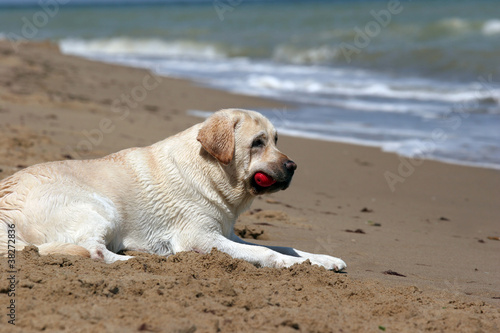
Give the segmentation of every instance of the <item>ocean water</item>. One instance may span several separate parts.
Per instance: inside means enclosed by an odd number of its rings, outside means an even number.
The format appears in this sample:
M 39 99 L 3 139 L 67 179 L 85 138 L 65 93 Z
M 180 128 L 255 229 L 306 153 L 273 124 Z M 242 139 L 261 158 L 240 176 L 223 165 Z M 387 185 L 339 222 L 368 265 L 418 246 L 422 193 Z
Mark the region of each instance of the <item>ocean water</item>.
M 348 1 L 261 1 L 239 0 L 189 1 L 166 1 L 152 5 L 133 1 L 114 1 L 115 5 L 106 5 L 97 0 L 90 6 L 77 1 L 53 0 L 27 6 L 0 6 L 0 38 L 12 40 L 13 47 L 22 47 L 22 39 L 49 39 L 58 43 L 63 52 L 108 62 L 148 68 L 160 74 L 191 79 L 200 84 L 234 92 L 288 101 L 294 108 L 275 110 L 258 110 L 270 118 L 283 134 L 373 146 L 402 155 L 491 168 L 500 169 L 500 3 L 496 0 Z M 200 115 L 206 115 L 205 110 L 192 111 Z

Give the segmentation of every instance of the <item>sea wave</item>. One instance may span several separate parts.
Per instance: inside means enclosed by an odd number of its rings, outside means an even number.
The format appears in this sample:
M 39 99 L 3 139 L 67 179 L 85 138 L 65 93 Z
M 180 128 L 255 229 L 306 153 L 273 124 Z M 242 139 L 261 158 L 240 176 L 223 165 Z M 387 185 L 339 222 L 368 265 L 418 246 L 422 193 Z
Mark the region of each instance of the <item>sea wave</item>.
M 449 112 L 453 108 L 472 113 L 500 113 L 500 87 L 488 85 L 487 90 L 479 83 L 453 83 L 413 77 L 395 77 L 366 69 L 302 64 L 283 63 L 272 60 L 231 57 L 229 52 L 212 43 L 189 41 L 166 41 L 158 39 L 136 39 L 128 37 L 104 39 L 64 39 L 60 41 L 61 50 L 66 53 L 95 58 L 102 61 L 117 62 L 133 66 L 150 68 L 163 75 L 200 79 L 220 88 L 236 92 L 281 99 L 297 102 L 355 110 L 396 113 L 417 114 L 425 118 L 438 117 Z
M 473 30 L 474 26 L 472 22 L 468 20 L 456 17 L 449 17 L 451 18 L 446 18 L 439 20 L 435 23 L 429 26 L 435 29 L 440 29 L 443 33 L 454 34 L 461 33 Z
M 359 78 L 349 77 L 344 77 L 343 80 L 333 81 L 326 81 L 309 78 L 287 76 L 286 78 L 274 75 L 249 75 L 245 84 L 252 88 L 289 92 L 314 93 L 355 97 L 383 97 L 392 99 L 407 100 L 448 102 L 457 103 L 471 101 L 499 103 L 492 91 L 486 96 L 482 88 L 475 85 L 465 85 L 462 87 L 451 87 L 441 88 L 436 85 L 436 82 L 432 82 L 416 84 L 410 80 L 407 82 L 400 81 L 389 84 L 381 82 L 381 78 L 374 73 L 365 72 L 364 76 Z M 324 71 L 329 71 L 325 67 Z M 484 98 L 489 96 L 488 100 Z
M 469 20 L 461 18 L 455 17 L 447 18 L 440 20 L 433 24 L 428 26 L 435 29 L 434 33 L 439 32 L 444 34 L 453 35 L 461 34 L 480 33 L 487 35 L 493 35 L 500 34 L 500 19 L 491 19 L 483 21 L 479 21 L 470 19 Z
M 333 63 L 340 55 L 338 48 L 330 45 L 322 45 L 318 47 L 306 48 L 300 48 L 295 46 L 285 45 L 279 45 L 274 49 L 272 57 L 275 61 L 296 64 L 309 64 L 320 65 Z
M 81 55 L 85 56 L 92 55 L 116 55 L 164 57 L 168 58 L 173 57 L 178 58 L 201 59 L 219 59 L 227 57 L 222 49 L 216 45 L 211 43 L 196 42 L 189 40 L 181 40 L 167 41 L 155 38 L 143 39 L 138 39 L 127 37 L 114 37 L 112 38 L 91 39 L 89 40 L 74 38 L 64 39 L 59 42 L 61 49 L 64 53 Z
M 415 28 L 418 32 L 418 40 L 431 40 L 462 36 L 462 37 L 479 34 L 486 35 L 494 35 L 500 33 L 500 20 L 496 19 L 482 20 L 466 19 L 457 17 L 448 17 L 422 25 L 413 27 L 413 30 L 400 31 L 400 33 L 406 34 L 409 38 L 414 34 Z
M 484 23 L 482 27 L 482 33 L 486 35 L 495 35 L 500 34 L 500 20 L 495 19 L 493 20 L 489 20 Z

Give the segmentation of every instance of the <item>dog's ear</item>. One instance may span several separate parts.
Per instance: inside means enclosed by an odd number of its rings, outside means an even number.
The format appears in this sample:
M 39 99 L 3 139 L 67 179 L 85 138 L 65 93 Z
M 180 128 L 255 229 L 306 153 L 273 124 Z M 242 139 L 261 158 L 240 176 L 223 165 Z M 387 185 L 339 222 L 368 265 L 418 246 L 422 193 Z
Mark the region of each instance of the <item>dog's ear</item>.
M 234 155 L 235 143 L 235 132 L 236 120 L 224 114 L 216 113 L 207 119 L 204 123 L 198 134 L 197 139 L 208 153 L 217 159 L 221 164 L 228 165 L 232 160 Z

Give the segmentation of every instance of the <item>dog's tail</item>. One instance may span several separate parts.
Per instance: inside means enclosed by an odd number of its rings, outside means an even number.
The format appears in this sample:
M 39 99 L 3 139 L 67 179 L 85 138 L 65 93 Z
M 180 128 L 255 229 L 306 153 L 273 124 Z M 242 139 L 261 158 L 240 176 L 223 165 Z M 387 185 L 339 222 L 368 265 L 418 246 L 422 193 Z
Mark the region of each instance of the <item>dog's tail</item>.
M 90 258 L 90 254 L 88 250 L 81 246 L 74 244 L 68 243 L 54 242 L 42 244 L 38 246 L 39 252 L 41 255 L 54 254 L 60 254 L 73 255 L 85 257 Z

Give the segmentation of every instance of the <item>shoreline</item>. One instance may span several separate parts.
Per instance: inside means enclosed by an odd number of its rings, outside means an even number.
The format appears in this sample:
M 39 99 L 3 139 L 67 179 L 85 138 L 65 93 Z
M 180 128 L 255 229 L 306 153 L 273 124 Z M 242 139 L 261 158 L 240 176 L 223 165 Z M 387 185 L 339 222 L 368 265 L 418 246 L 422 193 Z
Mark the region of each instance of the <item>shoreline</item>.
M 72 256 L 38 256 L 34 248 L 18 253 L 20 266 L 18 304 L 31 304 L 18 309 L 19 330 L 61 329 L 61 323 L 81 325 L 90 331 L 98 325 L 107 329 L 139 327 L 145 322 L 153 328 L 189 328 L 192 323 L 204 331 L 216 331 L 215 321 L 223 331 L 273 331 L 307 327 L 322 331 L 345 329 L 352 331 L 376 330 L 378 325 L 401 331 L 419 328 L 445 331 L 454 329 L 494 331 L 500 327 L 500 268 L 497 264 L 500 252 L 499 223 L 500 173 L 496 170 L 454 165 L 428 160 L 411 168 L 396 155 L 377 148 L 293 137 L 282 135 L 278 147 L 299 165 L 290 188 L 284 191 L 256 199 L 249 211 L 240 217 L 235 228 L 251 230 L 251 242 L 295 247 L 302 250 L 341 257 L 347 264 L 346 274 L 334 274 L 314 266 L 300 265 L 288 270 L 259 269 L 215 252 L 211 254 L 181 253 L 168 259 L 141 253 L 132 261 L 111 265 Z M 228 107 L 256 108 L 285 106 L 275 101 L 233 94 L 198 86 L 186 80 L 157 77 L 146 70 L 102 63 L 61 54 L 53 44 L 28 42 L 16 55 L 4 41 L 0 43 L 0 180 L 31 164 L 60 159 L 100 157 L 125 148 L 149 145 L 201 122 L 200 118 L 188 115 L 187 110 L 215 110 Z M 0 289 L 8 290 L 5 269 L 0 272 Z M 388 172 L 395 175 L 393 192 L 384 174 Z M 0 292 L 0 304 L 7 304 L 8 294 Z M 6 268 L 7 258 L 0 258 L 0 265 Z M 7 325 L 0 325 L 0 332 L 9 331 Z M 79 309 L 71 315 L 64 308 Z
M 485 162 L 472 162 L 448 157 L 432 156 L 436 149 L 436 144 L 442 141 L 449 140 L 445 137 L 458 129 L 452 128 L 446 128 L 446 124 L 440 127 L 436 127 L 426 140 L 420 143 L 422 153 L 412 156 L 405 154 L 401 154 L 386 147 L 397 144 L 401 142 L 392 142 L 372 141 L 358 138 L 336 137 L 316 133 L 297 130 L 280 129 L 280 133 L 293 137 L 338 143 L 348 144 L 366 147 L 376 148 L 385 153 L 391 153 L 410 160 L 416 159 L 423 160 L 435 161 L 447 164 L 495 170 L 500 170 L 500 164 L 496 164 Z M 272 102 L 273 108 L 277 105 L 292 110 L 300 108 L 301 103 L 286 100 L 271 96 L 261 97 L 257 95 L 241 93 L 213 86 L 209 83 L 205 83 L 187 78 L 169 77 L 169 79 L 183 80 L 199 87 L 222 92 L 232 95 L 260 99 Z M 146 66 L 138 66 L 89 57 L 70 53 L 67 54 L 62 52 L 64 55 L 80 57 L 82 59 L 99 62 L 105 64 L 121 66 L 142 70 L 151 71 L 153 76 L 163 77 L 163 74 L 154 73 L 154 71 Z M 457 117 L 456 113 L 450 120 L 461 121 L 464 117 L 459 112 Z M 198 111 L 205 112 L 208 110 L 188 110 L 188 114 L 191 111 Z M 263 111 L 269 111 L 264 106 Z
M 495 171 L 500 171 L 500 165 L 497 165 L 485 163 L 469 163 L 462 161 L 451 159 L 434 159 L 426 157 L 414 157 L 398 154 L 398 153 L 386 150 L 382 147 L 376 144 L 364 143 L 358 142 L 361 140 L 336 139 L 338 140 L 332 139 L 324 138 L 319 135 L 312 134 L 303 134 L 305 135 L 297 134 L 290 134 L 289 131 L 281 129 L 279 132 L 280 136 L 286 136 L 292 138 L 326 142 L 338 144 L 349 145 L 377 150 L 382 153 L 396 155 L 400 160 L 404 160 L 403 164 L 409 164 L 415 168 L 426 162 L 431 162 L 440 163 L 452 166 L 456 166 L 483 169 Z M 206 117 L 195 113 L 202 112 L 207 112 L 202 110 L 187 110 L 188 115 L 202 119 L 206 119 Z M 289 109 L 293 110 L 293 104 L 288 104 Z M 278 102 L 286 103 L 288 102 L 276 99 L 275 101 Z M 246 97 L 251 95 L 242 95 Z
M 417 167 L 427 161 L 435 162 L 455 166 L 467 167 L 500 171 L 500 165 L 485 163 L 468 162 L 452 159 L 448 159 L 444 158 L 440 159 L 436 158 L 430 158 L 424 154 L 424 157 L 402 155 L 395 152 L 384 149 L 383 147 L 374 143 L 364 142 L 360 142 L 363 140 L 352 139 L 352 140 L 340 138 L 338 139 L 329 139 L 313 133 L 303 134 L 290 134 L 294 131 L 288 131 L 282 128 L 279 132 L 281 136 L 287 136 L 293 138 L 326 142 L 349 145 L 374 149 L 378 149 L 382 153 L 392 154 L 404 160 L 408 161 L 413 167 Z M 187 114 L 204 120 L 206 117 L 194 114 L 194 112 L 206 112 L 201 110 L 188 110 Z M 276 99 L 271 99 L 285 104 L 288 103 L 287 101 Z M 292 102 L 291 104 L 287 104 L 291 110 L 295 109 Z M 414 164 L 409 161 L 415 161 Z M 243 95 L 247 97 L 251 95 Z

